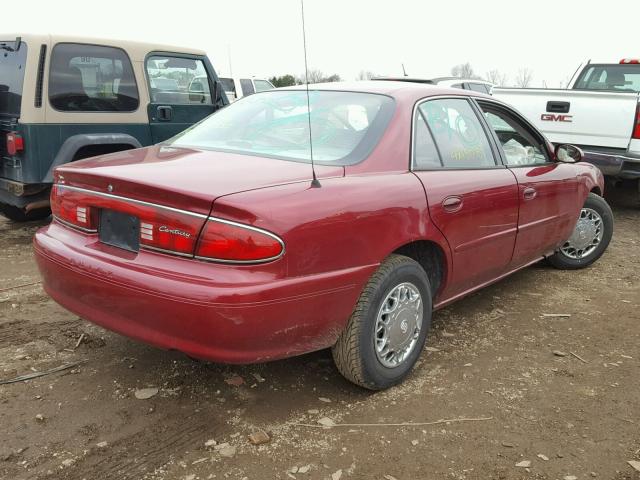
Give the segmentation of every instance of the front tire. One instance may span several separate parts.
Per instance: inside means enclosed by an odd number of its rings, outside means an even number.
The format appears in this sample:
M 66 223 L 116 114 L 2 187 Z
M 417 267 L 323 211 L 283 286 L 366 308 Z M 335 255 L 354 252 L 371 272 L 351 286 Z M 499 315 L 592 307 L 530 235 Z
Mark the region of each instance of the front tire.
M 419 264 L 410 258 L 394 254 L 387 258 L 369 280 L 362 293 L 347 326 L 332 349 L 333 358 L 338 369 L 343 376 L 355 384 L 371 390 L 381 390 L 400 383 L 410 372 L 422 351 L 430 325 L 432 312 L 431 288 L 427 274 Z
M 590 192 L 580 212 L 577 224 L 571 236 L 554 255 L 548 257 L 548 261 L 555 267 L 559 269 L 579 269 L 587 267 L 600 258 L 608 246 L 612 237 L 614 225 L 613 214 L 607 202 L 601 197 Z
M 28 212 L 22 209 L 12 205 L 0 203 L 0 213 L 12 221 L 21 223 L 25 222 L 34 221 L 45 219 L 51 215 L 51 211 L 50 208 L 42 208 L 31 210 Z

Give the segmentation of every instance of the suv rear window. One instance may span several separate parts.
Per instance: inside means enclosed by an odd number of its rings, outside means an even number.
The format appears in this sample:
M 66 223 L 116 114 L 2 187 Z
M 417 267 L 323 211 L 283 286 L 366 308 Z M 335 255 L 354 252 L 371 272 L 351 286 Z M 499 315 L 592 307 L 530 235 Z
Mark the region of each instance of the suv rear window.
M 0 39 L 0 116 L 5 116 L 18 117 L 20 113 L 24 74 L 27 58 L 27 45 L 23 42 L 17 47 L 15 40 L 4 41 Z
M 616 64 L 591 65 L 584 69 L 575 85 L 574 89 L 599 90 L 603 90 L 629 92 L 640 92 L 640 64 L 630 64 L 626 65 Z
M 52 53 L 49 86 L 49 101 L 56 110 L 74 112 L 107 112 L 111 111 L 126 112 L 137 110 L 139 104 L 138 91 L 131 63 L 126 53 L 118 48 L 80 44 L 62 43 L 55 46 Z

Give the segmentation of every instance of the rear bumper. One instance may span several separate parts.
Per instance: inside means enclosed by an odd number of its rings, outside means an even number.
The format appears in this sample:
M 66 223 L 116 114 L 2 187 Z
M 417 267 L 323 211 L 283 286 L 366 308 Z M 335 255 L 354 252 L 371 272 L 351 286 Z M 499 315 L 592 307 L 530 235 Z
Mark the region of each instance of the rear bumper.
M 593 147 L 584 147 L 584 160 L 597 166 L 605 175 L 625 179 L 633 179 L 640 178 L 640 155 L 633 154 L 626 151 L 606 150 L 594 150 Z
M 144 251 L 134 254 L 103 245 L 94 236 L 78 233 L 54 222 L 36 233 L 34 244 L 37 263 L 42 275 L 46 292 L 61 305 L 85 319 L 126 336 L 163 348 L 179 350 L 191 356 L 226 363 L 252 363 L 287 357 L 325 348 L 333 344 L 344 327 L 354 307 L 362 287 L 377 266 L 373 265 L 295 278 L 274 278 L 273 266 L 243 267 L 213 264 Z

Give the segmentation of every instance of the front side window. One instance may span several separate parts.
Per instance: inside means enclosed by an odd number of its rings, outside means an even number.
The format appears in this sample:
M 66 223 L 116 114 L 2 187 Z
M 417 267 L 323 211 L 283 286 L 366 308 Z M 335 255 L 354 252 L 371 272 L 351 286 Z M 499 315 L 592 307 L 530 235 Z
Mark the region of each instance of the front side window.
M 128 112 L 136 110 L 139 104 L 138 91 L 131 63 L 126 53 L 121 49 L 103 46 L 63 43 L 55 46 L 52 52 L 49 85 L 49 100 L 55 110 L 74 112 Z
M 160 103 L 172 105 L 191 104 L 211 104 L 212 100 L 210 92 L 209 79 L 206 69 L 202 60 L 189 58 L 160 55 L 154 55 L 147 58 L 146 63 L 146 70 L 150 87 L 150 95 L 152 103 Z
M 512 116 L 498 109 L 492 108 L 489 106 L 481 105 L 490 126 L 495 132 L 504 153 L 507 165 L 512 166 L 516 166 L 537 165 L 547 163 L 549 160 L 546 154 L 544 144 L 531 133 L 527 127 L 523 125 Z
M 419 111 L 426 121 L 433 136 L 442 160 L 442 166 L 449 168 L 478 168 L 496 166 L 495 160 L 487 137 L 480 121 L 469 103 L 466 99 L 439 99 L 423 102 L 419 107 Z
M 601 65 L 593 65 L 585 69 L 581 74 L 575 85 L 575 89 L 598 90 L 604 90 L 630 92 L 640 92 L 640 64 L 610 64 L 605 64 Z
M 255 91 L 252 80 L 250 79 L 240 79 L 240 83 L 243 95 L 243 96 L 247 96 L 252 94 L 256 92 Z
M 220 110 L 172 139 L 171 145 L 197 148 L 306 162 L 310 161 L 312 148 L 314 161 L 325 164 L 346 165 L 357 163 L 367 157 L 386 129 L 394 110 L 394 100 L 387 96 L 367 93 L 327 91 L 309 91 L 310 115 L 307 105 L 307 93 L 303 90 L 272 90 L 244 98 Z M 310 139 L 309 122 L 311 122 L 311 144 Z

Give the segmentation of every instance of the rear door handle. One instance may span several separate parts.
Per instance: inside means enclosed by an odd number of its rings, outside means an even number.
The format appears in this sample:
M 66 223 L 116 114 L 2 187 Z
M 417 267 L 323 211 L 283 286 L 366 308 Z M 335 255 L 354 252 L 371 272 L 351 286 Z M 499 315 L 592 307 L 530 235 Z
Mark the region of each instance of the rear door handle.
M 530 200 L 534 199 L 537 195 L 537 191 L 534 188 L 530 187 L 526 187 L 523 192 L 523 196 L 524 200 Z
M 159 121 L 170 121 L 172 118 L 172 107 L 170 106 L 158 106 L 157 109 L 157 116 Z
M 449 196 L 444 199 L 442 203 L 444 210 L 451 213 L 459 211 L 462 208 L 463 202 L 462 198 L 458 196 Z

